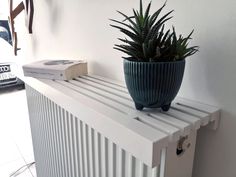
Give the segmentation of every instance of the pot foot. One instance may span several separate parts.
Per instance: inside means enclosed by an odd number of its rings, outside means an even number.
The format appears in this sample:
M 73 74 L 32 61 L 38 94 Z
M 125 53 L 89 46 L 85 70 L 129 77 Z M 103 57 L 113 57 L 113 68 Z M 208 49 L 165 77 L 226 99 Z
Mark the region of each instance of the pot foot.
M 135 108 L 138 110 L 143 110 L 144 106 L 138 103 L 135 103 Z
M 165 112 L 166 112 L 170 109 L 171 103 L 169 104 L 164 105 L 160 108 Z

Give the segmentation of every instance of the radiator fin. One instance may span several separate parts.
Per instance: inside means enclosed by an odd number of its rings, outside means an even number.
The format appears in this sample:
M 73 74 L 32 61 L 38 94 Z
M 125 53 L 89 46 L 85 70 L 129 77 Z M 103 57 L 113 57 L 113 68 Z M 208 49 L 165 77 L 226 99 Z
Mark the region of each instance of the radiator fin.
M 128 152 L 117 145 L 86 124 L 66 110 L 50 100 L 35 90 L 26 85 L 28 102 L 30 109 L 29 110 L 31 127 L 36 164 L 37 176 L 40 177 L 160 177 L 159 167 L 152 168 L 147 166 Z

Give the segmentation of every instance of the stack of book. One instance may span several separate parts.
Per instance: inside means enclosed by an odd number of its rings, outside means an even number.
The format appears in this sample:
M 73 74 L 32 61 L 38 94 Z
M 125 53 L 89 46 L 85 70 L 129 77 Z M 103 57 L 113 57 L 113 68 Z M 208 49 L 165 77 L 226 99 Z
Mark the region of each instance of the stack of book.
M 47 79 L 56 80 L 69 80 L 75 78 L 79 76 L 86 75 L 88 74 L 87 63 L 86 61 L 80 60 L 43 60 L 28 64 L 27 64 L 23 66 L 24 75 L 27 76 L 37 78 Z

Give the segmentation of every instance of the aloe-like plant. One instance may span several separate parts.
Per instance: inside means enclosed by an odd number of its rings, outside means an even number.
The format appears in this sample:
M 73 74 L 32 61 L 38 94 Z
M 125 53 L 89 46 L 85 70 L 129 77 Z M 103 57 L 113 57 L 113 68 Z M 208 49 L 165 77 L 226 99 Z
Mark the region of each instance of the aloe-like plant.
M 180 35 L 177 37 L 174 26 L 171 31 L 169 28 L 166 32 L 165 30 L 165 23 L 173 17 L 169 15 L 172 14 L 173 10 L 170 11 L 161 17 L 158 17 L 166 4 L 165 1 L 164 5 L 151 15 L 150 16 L 151 1 L 144 12 L 143 5 L 142 0 L 140 0 L 140 11 L 133 9 L 133 16 L 128 16 L 121 12 L 116 11 L 124 17 L 124 21 L 113 20 L 115 19 L 109 19 L 116 24 L 111 24 L 111 26 L 118 29 L 128 37 L 123 39 L 121 38 L 117 38 L 124 44 L 115 45 L 114 49 L 121 51 L 127 54 L 130 57 L 123 57 L 123 58 L 134 61 L 149 62 L 165 62 L 181 60 L 185 59 L 185 58 L 194 54 L 198 51 L 198 46 L 188 47 L 188 42 L 191 38 L 193 31 L 186 37 Z

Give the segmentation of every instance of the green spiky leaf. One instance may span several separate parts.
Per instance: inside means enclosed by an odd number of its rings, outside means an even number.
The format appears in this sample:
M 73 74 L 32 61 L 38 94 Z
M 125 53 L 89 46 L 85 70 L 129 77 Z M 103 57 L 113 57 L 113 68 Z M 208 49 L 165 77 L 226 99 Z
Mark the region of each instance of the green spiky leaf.
M 129 60 L 146 61 L 172 61 L 181 60 L 196 53 L 199 47 L 197 46 L 188 47 L 193 33 L 193 29 L 191 32 L 186 38 L 181 35 L 177 35 L 174 27 L 172 27 L 172 31 L 169 29 L 165 30 L 165 25 L 172 17 L 173 10 L 170 11 L 162 16 L 160 16 L 163 9 L 166 5 L 166 2 L 158 9 L 152 14 L 150 14 L 151 2 L 147 5 L 146 9 L 143 8 L 143 4 L 142 0 L 140 0 L 140 5 L 139 10 L 132 9 L 133 15 L 127 15 L 119 11 L 116 11 L 125 19 L 122 21 L 110 19 L 114 24 L 109 25 L 119 30 L 126 36 L 124 39 L 118 37 L 118 40 L 125 44 L 115 45 L 114 49 L 121 51 L 128 55 L 127 57 L 122 57 Z

